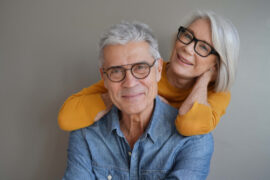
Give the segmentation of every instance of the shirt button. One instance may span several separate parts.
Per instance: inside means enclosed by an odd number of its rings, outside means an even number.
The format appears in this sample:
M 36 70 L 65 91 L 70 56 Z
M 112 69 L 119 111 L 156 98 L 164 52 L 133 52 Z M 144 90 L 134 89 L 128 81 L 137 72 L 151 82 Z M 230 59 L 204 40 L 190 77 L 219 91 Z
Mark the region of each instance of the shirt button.
M 128 155 L 131 156 L 133 154 L 130 152 L 128 152 Z
M 110 175 L 108 175 L 107 179 L 110 180 L 112 179 L 112 176 Z

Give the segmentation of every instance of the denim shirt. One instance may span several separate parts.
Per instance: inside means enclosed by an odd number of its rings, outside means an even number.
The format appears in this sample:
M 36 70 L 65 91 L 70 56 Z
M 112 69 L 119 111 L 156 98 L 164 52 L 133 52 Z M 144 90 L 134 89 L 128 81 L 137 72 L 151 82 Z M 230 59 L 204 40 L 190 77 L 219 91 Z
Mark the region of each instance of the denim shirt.
M 179 134 L 176 129 L 174 124 L 178 111 L 169 105 L 164 103 L 157 97 L 155 100 L 155 105 L 152 117 L 147 128 L 142 136 L 135 143 L 133 149 L 131 149 L 120 128 L 119 121 L 119 111 L 115 106 L 100 120 L 89 127 L 74 131 L 70 133 L 67 168 L 63 180 L 69 180 L 99 179 L 104 180 L 149 180 L 170 179 L 193 180 L 205 180 L 209 172 L 210 161 L 213 151 L 213 141 L 212 134 L 185 137 Z

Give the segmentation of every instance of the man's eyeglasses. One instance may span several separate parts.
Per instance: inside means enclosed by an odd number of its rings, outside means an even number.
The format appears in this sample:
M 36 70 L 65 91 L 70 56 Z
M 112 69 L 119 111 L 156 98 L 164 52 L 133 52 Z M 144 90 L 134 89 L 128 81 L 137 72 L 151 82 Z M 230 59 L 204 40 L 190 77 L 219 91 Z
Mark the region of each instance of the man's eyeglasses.
M 150 65 L 146 62 L 142 62 L 133 64 L 129 64 L 121 66 L 113 66 L 106 69 L 103 69 L 103 73 L 107 75 L 108 79 L 112 81 L 113 82 L 120 82 L 124 80 L 126 76 L 126 71 L 129 70 L 130 70 L 132 75 L 137 79 L 143 79 L 147 77 L 150 73 L 151 69 L 154 65 L 156 61 L 155 59 L 152 65 Z M 125 68 L 125 66 L 132 66 L 129 68 Z
M 197 39 L 194 35 L 193 32 L 189 31 L 187 28 L 180 26 L 179 31 L 178 29 L 177 39 L 182 43 L 186 45 L 187 45 L 195 41 L 194 47 L 194 51 L 200 56 L 202 57 L 206 57 L 211 54 L 213 54 L 219 56 L 219 55 L 215 49 L 210 45 L 206 42 L 202 40 Z

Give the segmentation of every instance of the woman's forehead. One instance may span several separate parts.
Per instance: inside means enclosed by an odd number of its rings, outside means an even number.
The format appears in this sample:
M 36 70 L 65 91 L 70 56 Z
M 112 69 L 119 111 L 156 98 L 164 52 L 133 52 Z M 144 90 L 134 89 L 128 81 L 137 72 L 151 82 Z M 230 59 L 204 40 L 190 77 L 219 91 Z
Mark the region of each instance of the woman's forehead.
M 201 18 L 196 20 L 187 27 L 198 39 L 203 40 L 207 42 L 212 45 L 212 35 L 210 22 L 209 20 L 204 18 Z

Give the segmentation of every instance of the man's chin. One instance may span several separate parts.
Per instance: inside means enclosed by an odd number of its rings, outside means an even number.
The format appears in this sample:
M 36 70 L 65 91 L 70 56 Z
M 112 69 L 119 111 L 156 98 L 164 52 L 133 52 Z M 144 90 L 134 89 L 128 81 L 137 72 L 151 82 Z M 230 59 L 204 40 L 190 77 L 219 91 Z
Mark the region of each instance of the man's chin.
M 129 104 L 123 105 L 121 109 L 122 109 L 121 111 L 128 115 L 133 115 L 142 113 L 145 109 L 146 111 L 146 106 L 145 106 L 140 103 L 141 104 L 134 103 L 133 104 Z

